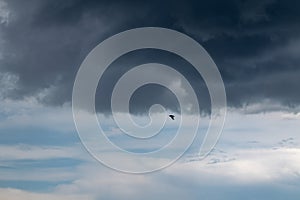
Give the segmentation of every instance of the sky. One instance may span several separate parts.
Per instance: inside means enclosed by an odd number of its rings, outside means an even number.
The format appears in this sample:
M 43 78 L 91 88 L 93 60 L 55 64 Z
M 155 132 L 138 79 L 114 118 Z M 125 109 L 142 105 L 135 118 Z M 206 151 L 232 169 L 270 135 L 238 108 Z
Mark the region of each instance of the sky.
M 259 1 L 242 0 L 216 1 L 136 1 L 30 0 L 26 1 L 0 0 L 0 199 L 9 200 L 30 199 L 89 199 L 93 200 L 108 199 L 207 199 L 211 200 L 226 199 L 282 199 L 295 200 L 300 198 L 300 95 L 299 91 L 300 69 L 300 27 L 300 3 L 296 1 L 265 0 Z M 181 158 L 171 165 L 155 172 L 143 174 L 132 174 L 117 171 L 106 166 L 94 158 L 84 146 L 83 137 L 77 134 L 72 112 L 72 90 L 76 75 L 85 58 L 99 43 L 120 32 L 139 27 L 159 27 L 171 29 L 187 35 L 203 46 L 217 66 L 225 86 L 227 105 L 227 113 L 222 133 L 215 147 L 205 159 L 199 158 L 198 153 L 209 125 L 212 104 L 206 83 L 189 62 L 176 54 L 156 49 L 142 49 L 129 52 L 121 56 L 108 67 L 99 81 L 95 97 L 95 107 L 99 121 L 111 142 L 131 152 L 142 153 L 157 150 L 174 137 L 180 117 L 188 119 L 181 127 L 186 137 L 191 136 L 191 127 L 195 126 L 194 116 L 201 118 L 196 138 Z M 132 95 L 129 104 L 129 112 L 139 125 L 146 125 L 149 121 L 148 112 L 152 104 L 161 104 L 167 112 L 175 114 L 175 121 L 168 119 L 165 114 L 155 113 L 153 131 L 163 120 L 165 127 L 157 137 L 150 141 L 138 141 L 124 134 L 115 122 L 111 106 L 112 93 L 116 84 L 123 74 L 144 63 L 159 63 L 170 66 L 184 76 L 194 90 L 199 104 L 190 107 L 183 113 L 174 93 L 183 95 L 185 107 L 193 97 L 184 89 L 182 81 L 161 70 L 153 71 L 135 79 L 154 77 L 165 81 L 170 87 L 162 87 L 156 84 L 149 84 L 139 88 Z M 118 160 L 117 164 L 127 169 L 144 167 L 144 163 L 124 162 L 124 157 L 102 148 L 101 155 Z M 170 155 L 176 154 L 182 149 L 183 141 L 162 156 L 150 158 L 153 165 L 169 162 Z M 117 111 L 122 122 L 127 126 L 126 113 L 121 109 Z M 91 128 L 90 113 L 86 113 L 84 127 Z M 195 113 L 195 106 L 199 106 L 201 113 Z

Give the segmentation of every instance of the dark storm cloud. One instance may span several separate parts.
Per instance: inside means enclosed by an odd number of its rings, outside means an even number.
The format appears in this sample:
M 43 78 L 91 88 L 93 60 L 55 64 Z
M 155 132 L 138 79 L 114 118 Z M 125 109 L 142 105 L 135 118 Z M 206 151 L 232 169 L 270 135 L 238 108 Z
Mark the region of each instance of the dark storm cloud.
M 12 0 L 6 2 L 10 15 L 8 23 L 1 23 L 0 28 L 1 53 L 0 68 L 1 73 L 18 77 L 17 87 L 5 93 L 7 98 L 23 98 L 27 96 L 38 96 L 42 102 L 52 105 L 59 105 L 71 100 L 72 87 L 76 73 L 81 63 L 90 50 L 106 38 L 121 31 L 142 26 L 160 26 L 177 30 L 186 33 L 201 43 L 210 54 L 218 66 L 224 80 L 227 93 L 228 102 L 230 106 L 241 106 L 245 104 L 258 103 L 266 99 L 278 102 L 285 106 L 294 106 L 300 104 L 300 95 L 298 91 L 300 76 L 300 30 L 299 26 L 300 16 L 299 11 L 300 5 L 299 1 L 273 1 L 269 0 L 257 1 L 179 1 L 150 2 L 134 1 L 129 2 L 119 1 L 87 1 L 77 0 L 55 1 L 50 0 L 44 1 L 33 0 L 24 2 Z M 116 78 L 128 69 L 126 65 L 137 64 L 164 59 L 154 52 L 140 54 L 136 60 L 127 58 L 119 62 L 118 66 L 107 72 L 107 77 L 104 81 L 107 86 L 98 97 L 100 103 L 97 107 L 101 111 L 106 111 L 109 107 L 109 95 Z M 149 89 L 142 94 L 136 94 L 132 110 L 136 112 L 143 111 L 153 101 L 168 105 L 169 94 L 160 89 Z M 193 83 L 201 79 L 186 66 L 182 72 Z M 176 67 L 176 63 L 165 58 L 165 63 Z M 203 100 L 202 108 L 209 107 L 209 100 Z M 198 95 L 205 90 L 201 82 L 196 89 L 201 91 Z M 170 109 L 176 110 L 175 101 L 169 104 Z

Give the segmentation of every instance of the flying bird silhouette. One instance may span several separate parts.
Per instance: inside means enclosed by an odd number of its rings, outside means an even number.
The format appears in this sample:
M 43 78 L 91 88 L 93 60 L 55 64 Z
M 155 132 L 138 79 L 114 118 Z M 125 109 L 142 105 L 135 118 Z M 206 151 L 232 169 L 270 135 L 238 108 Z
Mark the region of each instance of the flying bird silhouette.
M 171 115 L 168 116 L 173 120 L 175 119 L 175 116 L 171 114 Z

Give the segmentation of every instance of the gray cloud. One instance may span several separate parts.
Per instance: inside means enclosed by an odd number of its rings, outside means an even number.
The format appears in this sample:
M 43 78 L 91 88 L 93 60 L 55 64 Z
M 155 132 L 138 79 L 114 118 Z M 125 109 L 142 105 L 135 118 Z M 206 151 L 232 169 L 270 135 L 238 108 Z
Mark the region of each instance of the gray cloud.
M 7 20 L 0 20 L 0 40 L 1 44 L 0 69 L 1 77 L 12 77 L 17 77 L 14 88 L 10 86 L 8 90 L 1 90 L 1 96 L 5 98 L 23 98 L 27 96 L 36 96 L 44 103 L 48 105 L 60 105 L 71 100 L 71 95 L 74 78 L 81 63 L 90 50 L 106 38 L 118 32 L 132 28 L 144 26 L 160 26 L 175 29 L 190 35 L 201 43 L 211 55 L 219 68 L 225 83 L 229 105 L 235 107 L 260 102 L 267 99 L 288 107 L 299 105 L 300 95 L 298 91 L 300 76 L 300 60 L 299 56 L 300 43 L 298 22 L 300 17 L 298 10 L 300 5 L 298 1 L 224 1 L 189 2 L 181 1 L 175 4 L 168 1 L 162 3 L 155 1 L 148 3 L 139 1 L 128 3 L 120 1 L 83 1 L 79 0 L 55 1 L 40 1 L 34 0 L 25 2 L 13 1 L 6 1 L 6 5 L 1 8 L 10 13 Z M 203 99 L 201 106 L 202 110 L 208 111 L 210 104 L 206 88 L 200 76 L 196 75 L 189 64 L 163 52 L 143 51 L 134 56 L 130 54 L 126 55 L 115 62 L 102 81 L 106 87 L 99 89 L 97 97 L 98 101 L 97 109 L 102 112 L 107 112 L 109 108 L 110 93 L 116 80 L 132 66 L 148 62 L 160 62 L 181 70 L 198 92 L 198 97 Z M 140 114 L 153 103 L 161 103 L 173 110 L 178 110 L 176 101 L 169 102 L 172 96 L 168 91 L 150 86 L 142 89 L 134 97 L 132 111 Z

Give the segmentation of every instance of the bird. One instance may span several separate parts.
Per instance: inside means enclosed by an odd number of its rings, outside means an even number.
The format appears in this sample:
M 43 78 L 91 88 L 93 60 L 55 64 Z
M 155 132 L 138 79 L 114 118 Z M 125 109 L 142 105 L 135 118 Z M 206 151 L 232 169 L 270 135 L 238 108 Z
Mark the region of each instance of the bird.
M 175 118 L 175 116 L 171 114 L 169 116 L 173 121 Z

